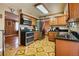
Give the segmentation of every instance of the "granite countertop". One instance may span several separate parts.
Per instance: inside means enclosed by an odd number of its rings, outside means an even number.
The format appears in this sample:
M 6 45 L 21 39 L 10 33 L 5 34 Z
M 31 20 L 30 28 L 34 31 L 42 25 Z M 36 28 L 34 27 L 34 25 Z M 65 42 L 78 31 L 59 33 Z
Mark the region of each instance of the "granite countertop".
M 75 41 L 79 42 L 79 39 L 73 39 L 72 37 L 68 37 L 58 36 L 55 38 L 58 40 L 62 40 L 71 41 Z

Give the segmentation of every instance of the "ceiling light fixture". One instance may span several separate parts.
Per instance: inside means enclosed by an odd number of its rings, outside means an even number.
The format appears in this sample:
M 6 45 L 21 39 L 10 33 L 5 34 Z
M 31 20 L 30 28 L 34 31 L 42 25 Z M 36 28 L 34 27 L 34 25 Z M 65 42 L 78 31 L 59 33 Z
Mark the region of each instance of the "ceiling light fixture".
M 47 13 L 48 15 L 48 11 L 43 4 L 39 4 L 35 5 L 37 9 L 41 11 L 42 13 L 46 15 Z

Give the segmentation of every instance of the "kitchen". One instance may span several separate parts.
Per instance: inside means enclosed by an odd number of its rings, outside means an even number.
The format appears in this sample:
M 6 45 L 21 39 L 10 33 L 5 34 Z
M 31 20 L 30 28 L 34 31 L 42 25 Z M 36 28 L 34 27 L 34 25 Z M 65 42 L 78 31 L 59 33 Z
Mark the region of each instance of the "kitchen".
M 30 3 L 29 4 L 25 3 L 27 4 L 0 4 L 0 5 L 4 7 L 4 10 L 7 10 L 7 8 L 9 12 L 16 15 L 15 13 L 16 9 L 18 11 L 17 13 L 18 17 L 19 29 L 18 35 L 19 35 L 18 39 L 17 48 L 12 47 L 11 50 L 12 48 L 11 52 L 10 49 L 6 50 L 5 50 L 5 46 L 1 48 L 4 48 L 4 50 L 3 50 L 5 57 L 6 55 L 9 56 L 13 56 L 11 55 L 16 56 L 79 56 L 79 40 L 78 42 L 79 36 L 79 12 L 78 14 L 79 7 L 78 9 L 79 5 L 79 4 L 75 3 L 36 3 L 38 4 L 32 3 L 34 4 Z M 3 18 L 4 20 L 5 16 L 4 18 L 5 13 L 1 15 Z M 7 44 L 4 42 L 4 44 L 0 43 L 2 44 L 2 46 Z M 3 23 L 3 31 L 5 27 Z M 5 37 L 5 40 L 4 41 L 7 39 Z M 2 25 L 1 22 L 0 25 Z M 7 53 L 4 52 L 8 51 L 7 52 Z M 11 53 L 14 52 L 16 53 Z M 2 8 L 1 6 L 0 8 Z M 34 10 L 31 10 L 32 9 Z M 44 11 L 41 11 L 42 10 Z

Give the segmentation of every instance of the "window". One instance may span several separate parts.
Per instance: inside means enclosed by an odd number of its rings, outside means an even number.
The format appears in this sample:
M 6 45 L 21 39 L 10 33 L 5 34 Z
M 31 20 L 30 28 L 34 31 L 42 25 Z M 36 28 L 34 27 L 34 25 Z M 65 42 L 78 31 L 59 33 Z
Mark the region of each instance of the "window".
M 17 21 L 15 24 L 15 30 L 18 31 L 19 29 L 19 23 Z

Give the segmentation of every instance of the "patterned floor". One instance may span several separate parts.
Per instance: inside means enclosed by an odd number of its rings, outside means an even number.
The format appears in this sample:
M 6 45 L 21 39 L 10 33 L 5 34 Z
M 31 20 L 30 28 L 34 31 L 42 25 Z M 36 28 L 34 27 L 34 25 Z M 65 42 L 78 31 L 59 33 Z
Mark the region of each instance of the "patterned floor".
M 34 42 L 26 47 L 27 46 L 21 46 L 18 48 L 13 48 L 11 47 L 6 49 L 5 54 L 5 56 L 55 56 L 55 43 L 53 42 L 48 41 L 48 37 L 45 37 L 45 39 L 39 40 Z

